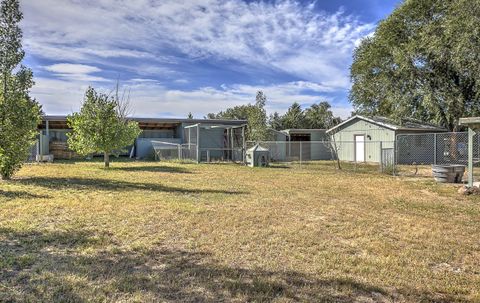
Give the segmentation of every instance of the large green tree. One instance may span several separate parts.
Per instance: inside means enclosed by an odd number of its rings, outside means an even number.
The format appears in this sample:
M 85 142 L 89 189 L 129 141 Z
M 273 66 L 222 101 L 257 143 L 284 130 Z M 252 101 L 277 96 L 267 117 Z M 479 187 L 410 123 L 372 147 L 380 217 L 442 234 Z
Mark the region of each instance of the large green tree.
M 67 119 L 68 125 L 72 128 L 72 132 L 68 134 L 68 144 L 71 149 L 82 155 L 86 155 L 94 153 L 103 153 L 104 159 L 105 167 L 109 167 L 110 159 L 110 155 L 116 155 L 123 150 L 129 145 L 133 144 L 135 139 L 141 132 L 137 122 L 128 120 L 127 115 L 127 102 L 119 99 L 118 93 L 114 96 L 98 93 L 91 87 L 87 91 L 80 112 L 69 115 Z
M 284 115 L 280 115 L 278 112 L 274 112 L 269 119 L 269 124 L 270 128 L 277 130 L 305 128 L 306 129 L 327 129 L 341 122 L 340 117 L 335 117 L 331 109 L 331 105 L 326 101 L 320 101 L 319 103 L 315 103 L 306 109 L 302 109 L 299 103 L 295 102 L 292 104 Z
M 372 37 L 364 39 L 354 53 L 354 60 L 350 70 L 353 84 L 350 94 L 350 98 L 356 111 L 362 114 L 387 116 L 400 121 L 402 117 L 411 117 L 442 125 L 451 130 L 456 130 L 460 116 L 480 115 L 480 0 L 407 0 L 402 3 L 389 17 L 380 23 Z
M 23 19 L 18 0 L 3 0 L 0 4 L 0 71 L 1 75 L 0 82 L 0 175 L 1 179 L 10 179 L 15 172 L 20 168 L 27 158 L 35 139 L 37 127 L 41 120 L 41 106 L 29 96 L 29 89 L 34 85 L 32 71 L 21 64 L 25 54 L 22 48 L 22 33 L 19 23 Z
M 258 91 L 256 97 L 255 103 L 251 104 L 236 106 L 217 113 L 209 113 L 206 118 L 215 119 L 224 119 L 247 120 L 248 125 L 246 135 L 246 139 L 250 141 L 259 141 L 268 139 L 267 120 L 268 120 L 265 108 L 267 98 L 262 91 Z
M 323 101 L 318 103 L 313 104 L 308 108 L 304 111 L 306 128 L 313 129 L 327 129 L 341 122 L 341 120 L 339 117 L 335 117 L 331 109 L 331 105 L 327 101 Z
M 269 119 L 268 124 L 270 128 L 275 130 L 279 131 L 284 129 L 283 124 L 282 115 L 281 115 L 277 112 L 275 112 L 269 116 Z
M 282 125 L 284 129 L 299 129 L 306 128 L 306 125 L 305 114 L 301 107 L 299 103 L 295 102 L 288 108 L 288 109 L 286 113 L 283 115 L 282 120 Z

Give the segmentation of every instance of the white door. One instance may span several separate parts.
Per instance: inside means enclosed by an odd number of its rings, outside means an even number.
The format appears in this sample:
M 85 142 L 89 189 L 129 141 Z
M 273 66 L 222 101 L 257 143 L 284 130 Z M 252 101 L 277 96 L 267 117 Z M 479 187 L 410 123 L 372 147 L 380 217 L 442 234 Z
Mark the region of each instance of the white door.
M 365 136 L 363 135 L 355 135 L 355 161 L 358 162 L 365 162 Z

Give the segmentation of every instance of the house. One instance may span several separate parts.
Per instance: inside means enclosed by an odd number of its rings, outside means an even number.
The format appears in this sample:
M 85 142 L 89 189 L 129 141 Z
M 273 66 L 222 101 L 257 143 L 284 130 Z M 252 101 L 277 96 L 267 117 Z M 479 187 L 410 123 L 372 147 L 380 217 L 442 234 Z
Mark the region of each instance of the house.
M 331 136 L 332 144 L 336 145 L 335 149 L 338 154 L 339 159 L 343 161 L 370 162 L 380 162 L 382 156 L 381 150 L 389 149 L 393 152 L 395 145 L 397 135 L 410 134 L 418 134 L 437 133 L 448 132 L 445 128 L 411 119 L 406 119 L 400 124 L 383 117 L 367 117 L 356 115 L 328 130 L 327 133 Z M 402 155 L 397 153 L 397 157 L 404 159 L 410 158 L 418 162 L 422 162 L 422 158 L 432 147 L 432 143 L 422 139 L 422 136 L 410 136 L 414 141 L 414 148 L 408 150 L 408 154 Z
M 142 131 L 132 146 L 127 147 L 123 155 L 141 159 L 152 158 L 159 154 L 166 155 L 184 156 L 193 160 L 201 161 L 217 159 L 228 160 L 240 160 L 245 149 L 244 134 L 247 121 L 241 120 L 193 119 L 151 118 L 130 118 L 138 123 Z M 70 158 L 77 156 L 67 146 L 67 133 L 71 131 L 67 124 L 67 116 L 44 116 L 39 126 L 39 136 L 34 153 L 41 155 L 53 154 L 55 159 Z

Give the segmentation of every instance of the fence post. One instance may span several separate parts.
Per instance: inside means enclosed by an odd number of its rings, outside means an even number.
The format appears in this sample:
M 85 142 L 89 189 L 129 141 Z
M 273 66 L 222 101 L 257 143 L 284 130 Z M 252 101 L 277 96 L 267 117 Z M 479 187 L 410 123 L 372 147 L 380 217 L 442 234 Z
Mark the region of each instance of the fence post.
M 473 187 L 473 143 L 475 133 L 473 129 L 470 126 L 468 129 L 468 187 Z
M 379 144 L 380 150 L 379 148 L 380 152 L 380 172 L 384 173 L 382 172 L 384 172 L 383 162 L 384 164 L 383 153 L 382 148 L 383 150 L 382 144 L 383 146 L 382 141 L 378 142 L 381 144 Z
M 196 157 L 197 163 L 200 163 L 201 159 L 200 150 L 200 123 L 198 123 L 197 126 L 197 137 L 196 144 L 197 142 L 196 151 Z
M 398 163 L 398 146 L 397 141 L 398 143 L 398 136 L 400 135 L 395 135 L 395 138 L 393 144 L 393 167 L 392 172 L 393 170 L 393 176 L 397 175 L 396 174 L 397 167 Z
M 206 152 L 207 152 L 207 163 L 210 163 L 210 151 L 208 148 Z
M 434 137 L 434 159 L 433 164 L 436 165 L 437 163 L 437 135 L 435 132 Z

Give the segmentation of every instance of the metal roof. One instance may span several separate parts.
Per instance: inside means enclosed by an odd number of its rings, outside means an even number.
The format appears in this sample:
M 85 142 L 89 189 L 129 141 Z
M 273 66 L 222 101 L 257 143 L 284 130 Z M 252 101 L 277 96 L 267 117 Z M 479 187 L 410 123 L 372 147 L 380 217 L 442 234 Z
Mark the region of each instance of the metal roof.
M 412 119 L 404 119 L 404 121 L 401 125 L 388 118 L 382 117 L 367 117 L 356 115 L 331 128 L 326 131 L 328 133 L 356 119 L 366 121 L 386 128 L 391 130 L 398 131 L 425 131 L 444 132 L 448 130 L 445 128 L 427 123 Z
M 150 118 L 132 117 L 128 119 L 141 123 L 193 123 L 191 124 L 204 123 L 221 124 L 240 125 L 248 123 L 246 120 L 237 120 L 215 119 L 190 119 L 184 118 L 186 119 L 176 118 Z M 41 118 L 45 121 L 66 121 L 68 116 L 57 115 L 46 115 Z

